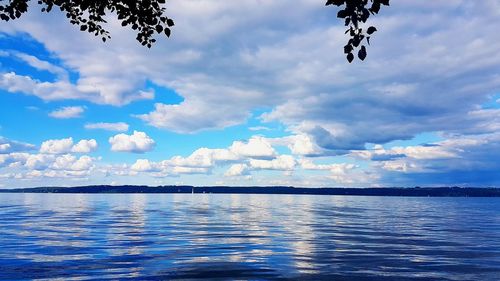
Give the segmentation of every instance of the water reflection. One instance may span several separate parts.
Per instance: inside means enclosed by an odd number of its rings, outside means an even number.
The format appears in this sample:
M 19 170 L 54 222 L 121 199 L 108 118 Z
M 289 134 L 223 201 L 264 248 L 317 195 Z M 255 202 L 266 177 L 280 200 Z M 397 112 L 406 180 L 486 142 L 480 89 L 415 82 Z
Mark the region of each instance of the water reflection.
M 148 195 L 142 194 L 107 195 L 97 194 L 3 194 L 0 198 L 0 268 L 0 280 L 32 279 L 47 280 L 116 280 L 193 279 L 206 278 L 234 280 L 288 279 L 327 280 L 496 280 L 500 274 L 500 200 L 495 198 L 403 198 L 369 197 L 267 195 L 163 194 Z

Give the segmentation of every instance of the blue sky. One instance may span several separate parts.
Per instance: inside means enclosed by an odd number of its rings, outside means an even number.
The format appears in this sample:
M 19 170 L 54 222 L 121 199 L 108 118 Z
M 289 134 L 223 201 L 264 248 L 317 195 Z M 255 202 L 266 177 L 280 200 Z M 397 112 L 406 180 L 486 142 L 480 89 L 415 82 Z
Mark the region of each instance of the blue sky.
M 45 185 L 128 184 L 260 185 L 331 186 L 438 186 L 442 185 L 487 186 L 499 185 L 500 177 L 500 38 L 493 36 L 500 21 L 498 1 L 441 1 L 431 4 L 420 1 L 395 2 L 369 21 L 379 29 L 371 40 L 366 61 L 347 64 L 342 47 L 348 39 L 334 9 L 317 0 L 300 0 L 291 5 L 285 0 L 265 1 L 176 1 L 168 2 L 168 14 L 177 21 L 171 38 L 161 38 L 153 48 L 147 49 L 136 42 L 134 33 L 110 18 L 106 27 L 113 37 L 105 43 L 89 34 L 80 32 L 56 11 L 48 15 L 39 13 L 36 6 L 19 20 L 0 24 L 0 188 L 25 187 Z

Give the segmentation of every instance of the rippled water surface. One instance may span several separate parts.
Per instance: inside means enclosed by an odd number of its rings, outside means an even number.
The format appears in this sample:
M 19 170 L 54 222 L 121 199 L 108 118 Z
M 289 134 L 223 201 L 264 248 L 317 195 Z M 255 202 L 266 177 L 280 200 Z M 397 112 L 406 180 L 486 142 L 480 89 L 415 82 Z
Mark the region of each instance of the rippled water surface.
M 0 280 L 91 280 L 186 280 L 206 278 L 217 280 L 485 280 L 500 280 L 500 198 L 417 198 L 279 195 L 153 194 L 0 194 Z

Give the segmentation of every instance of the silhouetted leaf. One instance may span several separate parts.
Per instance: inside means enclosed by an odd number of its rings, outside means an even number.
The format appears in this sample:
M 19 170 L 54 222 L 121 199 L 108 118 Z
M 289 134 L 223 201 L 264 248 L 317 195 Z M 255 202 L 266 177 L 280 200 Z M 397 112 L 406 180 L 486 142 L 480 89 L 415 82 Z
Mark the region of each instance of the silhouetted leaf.
M 344 48 L 344 52 L 345 54 L 350 53 L 353 49 L 351 45 L 345 45 Z
M 327 1 L 327 5 L 333 5 L 334 3 L 338 3 L 340 7 L 337 13 L 337 18 L 344 18 L 344 23 L 347 29 L 344 33 L 349 34 L 350 38 L 344 49 L 344 53 L 346 53 L 348 57 L 348 61 L 350 62 L 355 59 L 353 54 L 356 50 L 359 59 L 362 60 L 366 59 L 367 53 L 366 47 L 362 44 L 365 38 L 366 38 L 367 45 L 370 45 L 370 35 L 371 35 L 378 30 L 373 26 L 369 26 L 365 31 L 359 23 L 366 23 L 371 15 L 375 15 L 380 11 L 381 5 L 389 5 L 389 0 L 350 0 L 336 1 L 330 0 L 332 1 Z
M 373 33 L 378 30 L 373 26 L 370 26 L 367 30 L 367 34 L 371 35 Z
M 366 58 L 367 54 L 365 46 L 363 45 L 358 52 L 358 58 L 363 61 Z
M 347 54 L 347 59 L 350 64 L 353 60 L 354 58 L 354 55 L 352 53 L 348 53 L 350 54 Z
M 337 17 L 340 18 L 344 18 L 348 16 L 348 14 L 346 10 L 341 10 L 337 13 Z
M 359 36 L 355 36 L 353 39 L 352 44 L 354 47 L 358 47 L 361 42 L 361 40 Z
M 339 6 L 343 4 L 345 4 L 343 3 L 347 0 L 328 0 L 325 5 L 335 5 Z

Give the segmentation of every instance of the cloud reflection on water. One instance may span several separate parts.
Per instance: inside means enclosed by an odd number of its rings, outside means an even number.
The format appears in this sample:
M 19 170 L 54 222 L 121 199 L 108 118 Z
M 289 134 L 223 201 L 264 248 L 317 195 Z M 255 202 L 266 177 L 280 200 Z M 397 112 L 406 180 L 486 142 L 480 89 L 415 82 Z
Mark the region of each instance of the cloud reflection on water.
M 382 277 L 386 280 L 469 280 L 473 279 L 492 280 L 500 273 L 500 206 L 497 198 L 404 198 L 325 196 L 187 194 L 6 194 L 0 198 L 0 216 L 2 220 L 0 247 L 1 279 L 11 280 L 21 276 L 31 279 L 61 278 L 71 280 L 91 278 L 114 279 L 188 279 L 206 277 L 221 279 L 235 279 L 322 278 L 346 280 Z

